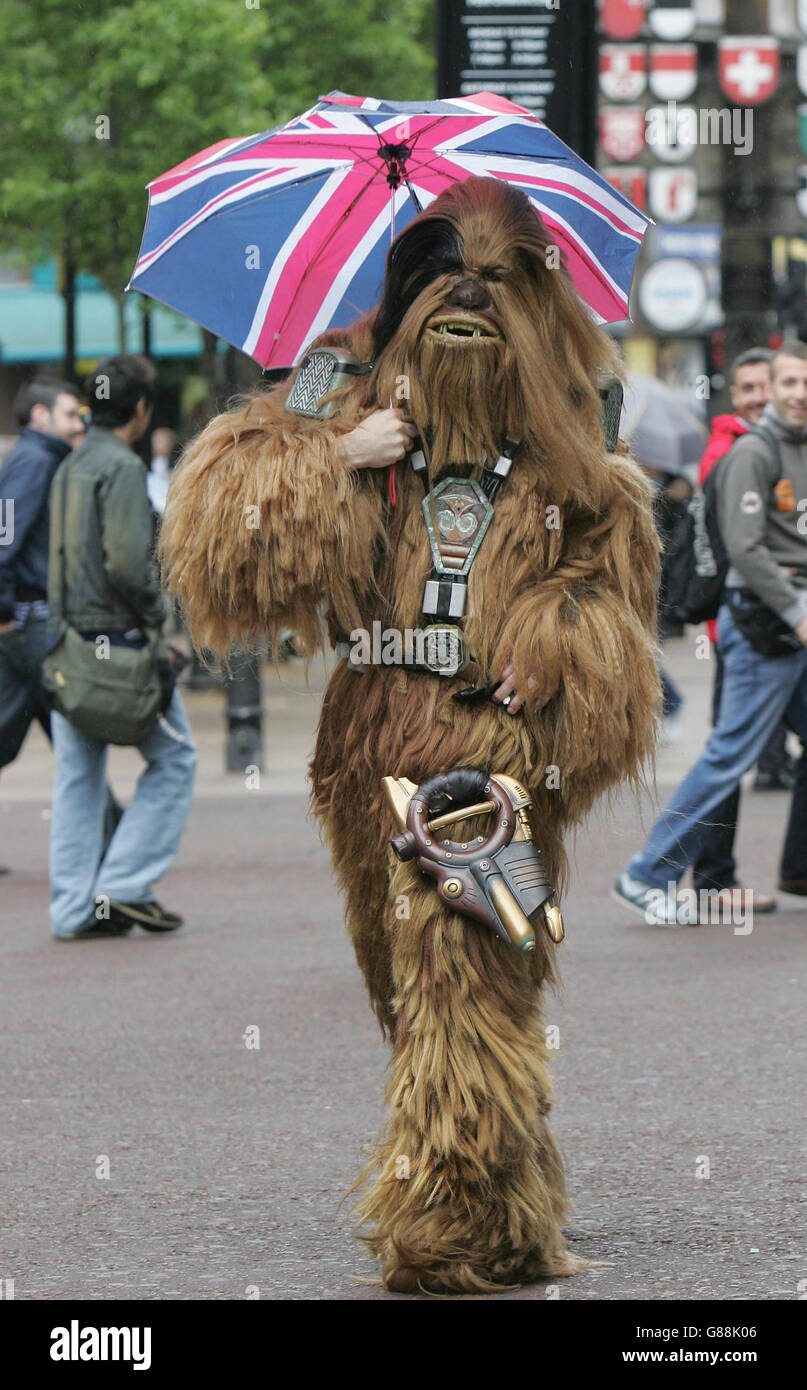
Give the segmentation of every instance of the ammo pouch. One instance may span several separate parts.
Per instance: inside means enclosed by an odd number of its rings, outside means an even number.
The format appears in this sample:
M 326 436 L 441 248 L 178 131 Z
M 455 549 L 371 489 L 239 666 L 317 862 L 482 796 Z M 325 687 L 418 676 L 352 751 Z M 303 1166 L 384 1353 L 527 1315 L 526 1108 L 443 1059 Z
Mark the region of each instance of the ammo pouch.
M 769 658 L 785 656 L 804 650 L 803 644 L 795 631 L 754 593 L 748 588 L 727 588 L 724 592 L 725 599 L 737 628 L 757 653 Z

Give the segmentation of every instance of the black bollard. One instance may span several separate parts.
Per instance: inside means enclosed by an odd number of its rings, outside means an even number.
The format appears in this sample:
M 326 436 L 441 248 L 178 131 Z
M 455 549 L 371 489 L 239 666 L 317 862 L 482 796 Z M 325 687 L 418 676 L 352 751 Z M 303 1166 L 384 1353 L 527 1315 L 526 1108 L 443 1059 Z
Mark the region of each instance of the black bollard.
M 236 652 L 231 659 L 231 673 L 226 683 L 228 732 L 226 755 L 226 771 L 243 773 L 250 767 L 263 771 L 261 674 L 259 653 L 254 651 Z

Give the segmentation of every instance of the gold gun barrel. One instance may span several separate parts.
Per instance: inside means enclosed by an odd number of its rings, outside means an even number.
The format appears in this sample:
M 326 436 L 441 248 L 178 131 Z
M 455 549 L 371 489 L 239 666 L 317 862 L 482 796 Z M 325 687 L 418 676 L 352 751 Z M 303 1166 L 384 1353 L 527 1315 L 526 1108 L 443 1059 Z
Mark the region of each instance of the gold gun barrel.
M 444 814 L 429 821 L 429 829 L 434 832 L 474 816 L 487 813 L 496 809 L 496 803 L 492 801 L 485 801 Z
M 490 898 L 506 929 L 512 946 L 521 953 L 529 953 L 536 949 L 535 935 L 532 925 L 500 875 L 496 874 L 490 877 L 487 885 Z

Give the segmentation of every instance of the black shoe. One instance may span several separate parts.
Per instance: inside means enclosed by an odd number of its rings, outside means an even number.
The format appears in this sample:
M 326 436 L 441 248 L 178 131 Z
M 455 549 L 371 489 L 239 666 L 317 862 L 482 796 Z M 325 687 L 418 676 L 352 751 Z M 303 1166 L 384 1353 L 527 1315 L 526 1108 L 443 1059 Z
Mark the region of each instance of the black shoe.
M 783 879 L 780 880 L 778 887 L 780 891 L 794 895 L 807 897 L 807 879 Z
M 774 772 L 762 771 L 758 770 L 751 790 L 758 791 L 792 791 L 795 784 L 795 774 L 785 766 Z
M 183 918 L 164 909 L 154 900 L 131 903 L 124 903 L 110 900 L 111 915 L 128 924 L 127 929 L 136 924 L 148 931 L 157 932 L 168 932 L 178 929 L 183 923 Z
M 10 873 L 9 867 L 0 865 L 0 875 L 4 875 Z
M 56 934 L 54 939 L 58 941 L 68 941 L 117 937 L 125 935 L 132 929 L 132 923 L 118 918 L 113 914 L 107 919 L 97 919 L 93 917 L 79 926 L 69 931 Z

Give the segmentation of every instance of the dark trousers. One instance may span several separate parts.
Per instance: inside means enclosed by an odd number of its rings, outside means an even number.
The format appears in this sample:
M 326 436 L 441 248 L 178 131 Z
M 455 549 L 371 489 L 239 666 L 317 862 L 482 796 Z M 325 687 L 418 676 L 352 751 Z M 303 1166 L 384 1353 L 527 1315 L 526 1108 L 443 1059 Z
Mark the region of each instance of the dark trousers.
M 781 861 L 780 876 L 782 880 L 800 880 L 807 883 L 807 747 L 804 747 L 797 766 L 795 784 L 792 796 L 792 808 Z
M 703 822 L 698 851 L 692 862 L 693 886 L 696 891 L 735 887 L 738 883 L 734 850 L 739 811 L 740 789 L 739 784 Z M 713 651 L 716 664 L 713 688 L 712 709 L 712 725 L 716 724 L 719 711 L 723 685 L 724 666 L 716 646 Z
M 0 767 L 6 766 L 16 758 L 32 722 L 37 719 L 48 738 L 51 739 L 49 703 L 41 681 L 41 666 L 45 653 L 47 623 L 45 619 L 29 618 L 24 629 L 0 634 Z

